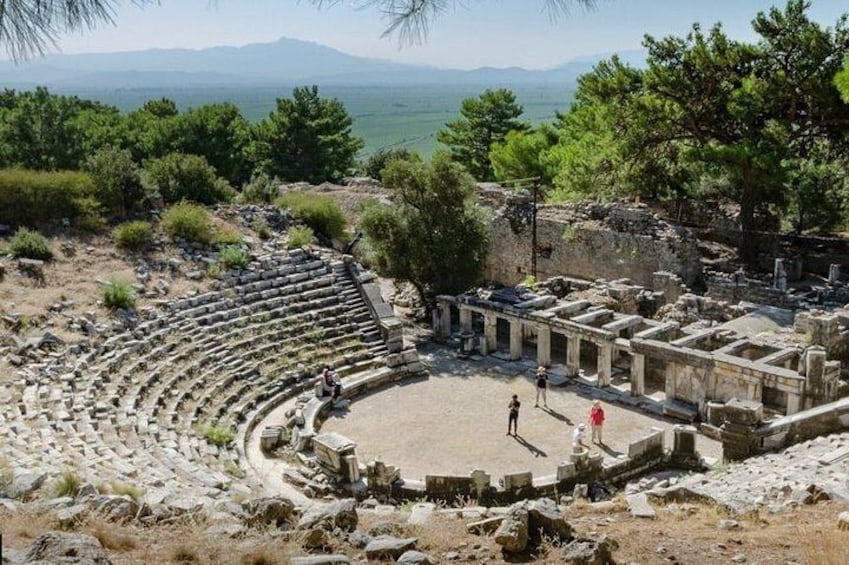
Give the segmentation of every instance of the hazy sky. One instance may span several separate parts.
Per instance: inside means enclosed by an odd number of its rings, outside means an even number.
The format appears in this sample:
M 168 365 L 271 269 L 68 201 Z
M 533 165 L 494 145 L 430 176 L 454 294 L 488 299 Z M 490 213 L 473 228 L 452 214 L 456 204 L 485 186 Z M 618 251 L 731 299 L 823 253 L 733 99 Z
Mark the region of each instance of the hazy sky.
M 387 23 L 375 9 L 354 10 L 351 2 L 343 0 L 338 6 L 319 10 L 309 3 L 295 0 L 162 0 L 161 5 L 141 9 L 124 0 L 116 11 L 116 27 L 105 25 L 96 30 L 63 37 L 58 44 L 63 53 L 117 51 L 173 47 L 196 48 L 274 41 L 282 36 L 317 42 L 352 54 L 446 67 L 471 68 L 482 66 L 543 68 L 557 65 L 578 56 L 616 51 L 639 49 L 643 33 L 659 36 L 685 34 L 693 22 L 700 22 L 706 26 L 721 20 L 729 35 L 741 39 L 753 40 L 750 22 L 756 13 L 778 3 L 767 0 L 599 0 L 599 9 L 588 14 L 576 7 L 569 16 L 550 22 L 542 0 L 465 0 L 466 7 L 443 15 L 432 22 L 430 34 L 426 44 L 400 47 L 396 39 L 380 39 Z M 849 10 L 847 0 L 812 0 L 811 17 L 825 25 L 833 26 L 840 14 Z

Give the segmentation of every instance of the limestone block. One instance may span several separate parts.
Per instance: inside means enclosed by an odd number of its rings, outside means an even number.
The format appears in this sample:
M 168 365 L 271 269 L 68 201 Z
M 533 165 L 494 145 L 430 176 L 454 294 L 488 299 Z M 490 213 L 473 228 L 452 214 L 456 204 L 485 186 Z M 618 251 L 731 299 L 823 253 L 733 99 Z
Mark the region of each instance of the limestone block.
M 735 399 L 731 399 L 725 404 L 724 411 L 725 421 L 748 426 L 756 425 L 762 421 L 763 417 L 763 404 L 759 402 L 749 401 L 743 401 Z
M 648 501 L 646 494 L 642 493 L 636 493 L 638 494 L 627 495 L 626 499 L 631 515 L 637 517 L 653 519 L 656 517 L 656 513 L 654 509 Z
M 557 481 L 569 480 L 576 476 L 576 467 L 575 463 L 569 462 L 564 462 L 557 466 L 557 472 L 556 477 Z
M 838 517 L 838 521 L 837 525 L 839 530 L 849 531 L 849 512 L 842 512 Z
M 496 543 L 501 546 L 504 552 L 509 553 L 519 553 L 525 550 L 529 539 L 528 527 L 529 521 L 528 511 L 522 507 L 512 508 L 509 514 L 505 517 L 501 525 L 496 532 L 494 538 Z
M 525 472 L 521 473 L 505 474 L 503 481 L 505 490 L 509 491 L 518 490 L 518 489 L 532 486 L 533 477 L 532 472 Z
M 366 557 L 370 560 L 379 560 L 389 558 L 396 559 L 406 552 L 415 549 L 417 542 L 417 538 L 397 538 L 383 534 L 372 539 L 365 548 Z

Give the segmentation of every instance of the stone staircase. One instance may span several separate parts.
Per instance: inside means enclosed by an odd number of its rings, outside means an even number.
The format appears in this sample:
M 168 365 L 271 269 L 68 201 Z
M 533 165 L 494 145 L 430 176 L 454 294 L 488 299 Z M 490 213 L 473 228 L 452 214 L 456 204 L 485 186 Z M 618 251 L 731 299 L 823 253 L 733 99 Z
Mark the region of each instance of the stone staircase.
M 344 263 L 299 249 L 286 255 L 262 258 L 249 270 L 228 276 L 211 292 L 162 304 L 133 329 L 111 337 L 83 352 L 70 348 L 34 378 L 25 375 L 0 393 L 0 454 L 10 457 L 20 467 L 55 471 L 72 468 L 92 482 L 126 481 L 192 490 L 213 497 L 229 486 L 244 463 L 239 442 L 217 447 L 204 438 L 203 427 L 214 424 L 231 427 L 240 438 L 256 414 L 308 388 L 322 365 L 331 364 L 344 381 L 385 366 L 388 353 L 379 329 Z

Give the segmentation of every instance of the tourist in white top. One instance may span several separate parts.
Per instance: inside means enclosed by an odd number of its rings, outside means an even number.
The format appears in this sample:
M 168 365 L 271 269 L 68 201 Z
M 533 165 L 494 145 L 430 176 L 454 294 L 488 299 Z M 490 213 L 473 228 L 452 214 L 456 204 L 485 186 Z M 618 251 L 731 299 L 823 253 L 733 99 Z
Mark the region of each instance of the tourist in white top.
M 584 438 L 586 426 L 584 423 L 580 424 L 574 429 L 572 437 L 572 443 L 573 451 L 579 451 L 587 447 L 584 443 Z

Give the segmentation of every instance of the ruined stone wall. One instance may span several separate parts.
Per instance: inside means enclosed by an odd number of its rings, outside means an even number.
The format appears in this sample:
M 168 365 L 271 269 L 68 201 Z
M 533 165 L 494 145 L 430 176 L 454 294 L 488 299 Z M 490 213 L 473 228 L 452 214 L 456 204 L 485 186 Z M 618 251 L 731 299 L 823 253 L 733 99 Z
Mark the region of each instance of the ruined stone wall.
M 668 271 L 677 275 L 689 286 L 701 278 L 701 266 L 695 238 L 688 232 L 660 221 L 645 208 L 620 205 L 588 205 L 584 207 L 542 206 L 538 210 L 537 229 L 537 280 L 558 276 L 568 276 L 592 280 L 603 278 L 611 280 L 627 278 L 640 285 L 652 287 L 654 272 Z M 507 204 L 495 214 L 491 223 L 491 245 L 485 275 L 488 280 L 505 285 L 517 284 L 531 273 L 532 249 L 531 207 Z

